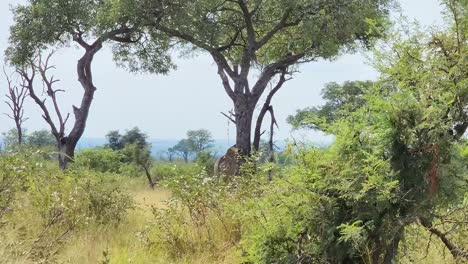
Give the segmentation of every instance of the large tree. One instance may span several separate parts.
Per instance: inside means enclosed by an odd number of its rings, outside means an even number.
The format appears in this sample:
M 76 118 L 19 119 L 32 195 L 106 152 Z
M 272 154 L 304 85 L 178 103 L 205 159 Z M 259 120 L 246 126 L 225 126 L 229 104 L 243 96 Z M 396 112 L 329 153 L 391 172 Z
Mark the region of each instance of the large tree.
M 152 36 L 145 34 L 138 30 L 138 21 L 128 22 L 128 13 L 116 12 L 121 8 L 127 10 L 129 14 L 134 10 L 128 1 L 124 7 L 120 1 L 102 0 L 30 0 L 24 5 L 20 5 L 14 8 L 14 24 L 10 30 L 9 47 L 5 53 L 10 63 L 18 67 L 23 67 L 28 65 L 33 57 L 42 51 L 50 48 L 63 46 L 73 42 L 83 49 L 84 53 L 76 65 L 78 81 L 84 89 L 79 106 L 73 106 L 74 124 L 68 135 L 62 134 L 58 147 L 60 154 L 60 167 L 64 168 L 73 158 L 76 145 L 84 132 L 94 94 L 96 90 L 91 67 L 94 57 L 102 48 L 105 42 L 113 41 L 115 52 L 118 61 L 121 47 L 127 45 L 133 46 L 125 49 L 126 54 L 131 54 L 138 58 L 144 58 L 145 63 L 142 67 L 149 71 L 166 73 L 171 66 L 169 57 L 164 54 L 168 42 L 162 39 L 153 40 Z
M 279 80 L 277 84 L 278 88 L 271 90 L 267 96 L 271 99 L 283 84 L 286 77 L 294 70 L 290 68 L 297 64 L 321 59 L 333 59 L 343 52 L 354 50 L 360 42 L 367 48 L 374 38 L 380 36 L 388 14 L 390 0 L 372 0 L 368 1 L 356 0 L 254 0 L 250 1 L 240 0 L 202 0 L 198 1 L 180 0 L 176 1 L 160 0 L 135 0 L 140 11 L 138 19 L 144 19 L 149 32 L 162 33 L 174 38 L 189 47 L 206 52 L 211 56 L 216 64 L 223 87 L 234 104 L 236 131 L 236 146 L 241 154 L 247 155 L 251 153 L 251 137 L 254 112 L 259 101 L 266 91 L 268 86 L 275 78 Z

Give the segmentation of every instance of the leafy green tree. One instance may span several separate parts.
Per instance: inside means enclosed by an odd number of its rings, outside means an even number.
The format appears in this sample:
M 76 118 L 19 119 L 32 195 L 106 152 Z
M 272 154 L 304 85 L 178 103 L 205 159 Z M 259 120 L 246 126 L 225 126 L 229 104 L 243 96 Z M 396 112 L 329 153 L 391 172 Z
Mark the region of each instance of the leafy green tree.
M 176 149 L 175 151 L 174 147 L 169 147 L 171 148 L 168 148 L 166 152 L 167 156 L 169 162 L 172 162 L 174 159 L 175 154 L 176 156 Z
M 118 130 L 110 131 L 106 136 L 107 142 L 106 146 L 114 150 L 120 150 L 124 148 L 128 145 L 135 144 L 141 148 L 149 147 L 150 143 L 147 142 L 148 136 L 137 127 L 133 128 L 125 131 L 125 132 L 122 136 Z
M 121 141 L 121 139 L 122 135 L 116 130 L 112 131 L 111 131 L 106 134 L 106 138 L 108 142 L 106 145 L 108 147 L 112 149 L 113 150 L 119 150 L 123 148 L 124 147 Z
M 287 1 L 279 0 L 263 1 L 259 0 L 249 1 L 240 0 L 228 1 L 220 0 L 190 1 L 138 0 L 133 2 L 138 10 L 137 21 L 145 20 L 146 25 L 145 29 L 153 34 L 162 33 L 179 41 L 195 51 L 203 51 L 211 55 L 216 65 L 224 89 L 234 104 L 235 120 L 237 133 L 236 145 L 241 154 L 250 156 L 253 114 L 261 97 L 266 95 L 270 100 L 281 87 L 291 74 L 295 65 L 320 59 L 333 59 L 345 51 L 354 51 L 360 42 L 365 47 L 370 46 L 375 38 L 380 37 L 385 27 L 391 0 L 352 1 L 336 0 L 307 1 L 301 0 Z M 266 88 L 275 78 L 279 80 L 274 88 L 268 93 Z M 262 109 L 263 113 L 269 109 Z
M 37 130 L 39 131 L 34 131 L 28 135 L 26 137 L 26 141 L 28 146 L 34 147 L 36 148 L 56 146 L 56 141 L 54 137 L 49 131 L 45 130 Z
M 155 184 L 152 179 L 150 171 L 152 165 L 152 161 L 150 149 L 149 149 L 151 145 L 147 144 L 142 147 L 137 143 L 130 143 L 125 145 L 125 146 L 120 152 L 132 162 L 136 164 L 141 167 L 144 171 L 149 183 L 150 187 L 154 189 Z
M 295 128 L 308 128 L 327 132 L 328 130 L 327 126 L 342 118 L 346 115 L 355 111 L 365 105 L 366 101 L 363 97 L 364 93 L 373 85 L 373 81 L 347 81 L 341 85 L 334 82 L 326 84 L 322 92 L 322 97 L 326 102 L 323 106 L 307 108 L 301 110 L 297 110 L 297 113 L 288 117 L 286 121 Z
M 187 140 L 189 139 L 182 139 L 172 148 L 176 153 L 184 159 L 185 163 L 188 163 L 191 152 L 192 154 L 192 149 L 189 141 Z
M 100 148 L 91 148 L 82 150 L 77 153 L 73 166 L 75 166 L 78 168 L 82 167 L 96 171 L 103 172 L 110 172 L 115 173 L 119 171 L 121 163 L 123 156 L 123 154 L 117 151 L 113 151 L 112 149 L 99 147 Z
M 118 151 L 123 154 L 123 162 L 129 163 L 133 163 L 139 166 L 145 173 L 148 179 L 151 188 L 154 188 L 155 184 L 152 179 L 150 171 L 152 165 L 151 150 L 151 144 L 147 140 L 148 136 L 137 127 L 135 127 L 129 130 L 127 130 L 122 136 L 119 131 L 110 131 L 106 136 L 108 143 L 105 145 L 115 151 Z
M 212 143 L 214 142 L 211 132 L 205 129 L 202 129 L 198 130 L 191 130 L 187 131 L 187 140 L 190 147 L 193 152 L 198 153 L 202 151 L 205 151 L 212 147 Z
M 147 141 L 148 136 L 137 127 L 135 127 L 131 129 L 126 131 L 122 136 L 120 141 L 123 146 L 128 146 L 126 145 L 134 144 L 141 148 L 149 147 L 149 143 Z
M 18 134 L 16 129 L 11 129 L 6 132 L 3 132 L 2 134 L 2 138 L 3 148 L 6 150 L 11 150 L 19 146 L 18 141 Z M 23 134 L 25 133 L 23 130 Z
M 141 23 L 136 20 L 130 22 L 128 18 L 133 9 L 131 1 L 93 0 L 28 0 L 26 4 L 17 6 L 13 9 L 14 15 L 14 23 L 10 30 L 9 46 L 6 52 L 7 60 L 21 71 L 27 82 L 33 84 L 34 74 L 28 76 L 26 67 L 39 54 L 46 50 L 64 46 L 74 41 L 85 52 L 76 65 L 77 73 L 77 78 L 84 90 L 79 106 L 73 106 L 74 123 L 68 135 L 58 132 L 59 140 L 59 164 L 62 169 L 73 159 L 75 148 L 85 129 L 91 105 L 96 89 L 91 68 L 94 57 L 102 48 L 104 43 L 113 42 L 117 61 L 119 57 L 119 50 L 122 46 L 133 45 L 126 50 L 127 54 L 145 58 L 145 69 L 152 72 L 165 73 L 172 67 L 170 59 L 165 53 L 169 42 L 162 40 L 157 40 L 137 29 Z M 149 45 L 135 45 L 140 40 L 142 44 L 146 41 Z M 119 7 L 127 12 L 119 12 Z
M 365 104 L 358 108 L 342 108 L 342 113 L 330 122 L 329 131 L 336 135 L 336 141 L 327 151 L 314 149 L 296 154 L 297 163 L 288 171 L 287 179 L 278 180 L 275 188 L 260 201 L 255 199 L 256 208 L 263 208 L 250 219 L 257 224 L 250 231 L 246 251 L 251 252 L 250 261 L 267 263 L 277 260 L 284 263 L 298 262 L 341 263 L 396 263 L 406 230 L 411 225 L 420 225 L 434 237 L 439 238 L 455 260 L 468 260 L 468 251 L 461 243 L 457 244 L 455 230 L 466 230 L 467 213 L 466 194 L 468 177 L 462 149 L 467 145 L 463 136 L 467 130 L 468 80 L 467 12 L 468 5 L 466 1 L 447 0 L 442 2 L 446 8 L 446 14 L 450 27 L 444 30 L 431 29 L 426 31 L 410 30 L 397 32 L 389 39 L 390 49 L 375 53 L 376 63 L 381 74 L 381 80 L 362 94 Z
M 204 169 L 207 174 L 211 176 L 213 175 L 215 163 L 215 159 L 213 155 L 210 151 L 201 151 L 197 153 L 197 155 L 195 161 L 200 167 Z

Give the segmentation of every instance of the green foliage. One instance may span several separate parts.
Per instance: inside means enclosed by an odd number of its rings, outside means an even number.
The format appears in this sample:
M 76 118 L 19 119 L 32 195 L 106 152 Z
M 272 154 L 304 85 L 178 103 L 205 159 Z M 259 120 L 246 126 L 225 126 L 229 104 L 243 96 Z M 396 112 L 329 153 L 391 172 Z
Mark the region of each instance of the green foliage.
M 198 130 L 191 130 L 187 131 L 187 136 L 188 144 L 193 152 L 197 153 L 197 154 L 202 151 L 205 151 L 212 147 L 212 144 L 214 141 L 211 134 L 212 133 L 205 129 L 202 129 Z
M 198 130 L 191 130 L 187 131 L 187 138 L 181 140 L 174 146 L 168 149 L 167 152 L 170 160 L 172 160 L 174 154 L 175 154 L 183 158 L 183 160 L 187 163 L 192 155 L 194 154 L 198 157 L 201 152 L 203 157 L 208 162 L 208 158 L 209 152 L 213 145 L 212 144 L 214 141 L 211 134 L 212 133 L 205 129 L 200 129 Z
M 30 176 L 30 164 L 24 160 L 21 156 L 15 155 L 10 155 L 0 154 L 0 221 L 3 215 L 10 211 L 16 197 L 16 193 L 21 190 L 25 185 L 28 176 Z
M 329 126 L 338 120 L 344 118 L 344 115 L 354 112 L 366 103 L 362 96 L 374 83 L 370 81 L 355 81 L 353 82 L 346 82 L 342 85 L 335 83 L 327 83 L 322 91 L 322 97 L 326 102 L 323 106 L 308 108 L 302 110 L 298 110 L 294 116 L 289 116 L 287 120 L 294 128 L 307 128 L 319 130 L 326 132 L 330 131 Z
M 148 136 L 144 133 L 136 126 L 134 129 L 128 130 L 122 135 L 117 131 L 110 131 L 106 136 L 108 143 L 105 145 L 115 152 L 113 156 L 119 156 L 122 163 L 132 163 L 145 169 L 150 168 L 152 163 L 151 154 L 150 150 L 151 146 L 147 141 Z M 123 170 L 131 176 L 134 172 L 134 167 L 131 165 L 127 165 Z M 118 171 L 120 166 L 114 166 L 115 170 L 113 171 Z
M 56 140 L 50 131 L 44 130 L 37 130 L 39 131 L 34 131 L 26 136 L 26 141 L 27 145 L 34 148 L 55 147 L 56 147 L 57 143 Z
M 78 168 L 84 168 L 95 171 L 100 172 L 116 172 L 120 171 L 121 163 L 124 156 L 122 153 L 113 150 L 109 148 L 88 148 L 90 149 L 85 149 L 78 152 L 75 157 L 74 163 L 69 165 Z
M 207 174 L 211 176 L 213 173 L 214 172 L 215 160 L 211 152 L 207 151 L 202 151 L 198 153 L 195 160 L 197 165 L 202 168 L 207 172 Z
M 317 3 L 302 0 L 292 1 L 275 0 L 266 2 L 258 1 L 249 1 L 245 3 L 248 12 L 252 12 L 252 24 L 258 43 L 265 37 L 266 41 L 265 45 L 261 45 L 256 53 L 256 60 L 259 64 L 264 65 L 275 62 L 290 54 L 305 54 L 305 59 L 313 59 L 320 57 L 329 59 L 334 57 L 345 48 L 352 49 L 356 46 L 356 39 L 366 46 L 373 42 L 375 37 L 380 37 L 385 26 L 390 1 L 385 0 L 367 1 L 321 1 Z M 161 29 L 171 37 L 176 37 L 208 52 L 214 49 L 233 43 L 228 49 L 221 50 L 228 60 L 234 64 L 240 64 L 244 50 L 248 45 L 247 27 L 242 6 L 236 2 L 215 0 L 193 1 L 180 1 L 164 4 L 145 0 L 137 1 L 139 10 L 139 19 L 155 20 L 154 14 L 162 14 L 158 21 L 160 24 L 148 29 L 149 31 L 156 32 Z M 266 36 L 280 23 L 288 23 L 283 29 L 269 37 Z
M 89 0 L 40 0 L 38 1 L 29 1 L 24 5 L 19 5 L 14 8 L 14 24 L 10 30 L 9 46 L 6 52 L 6 56 L 13 65 L 20 66 L 27 64 L 37 53 L 48 48 L 65 46 L 71 41 L 77 41 L 77 37 L 92 38 L 107 41 L 111 36 L 114 41 L 115 58 L 120 64 L 123 60 L 129 62 L 132 68 L 136 66 L 135 60 L 128 59 L 129 55 L 146 60 L 141 66 L 146 70 L 153 72 L 167 73 L 173 66 L 170 58 L 166 53 L 169 43 L 167 39 L 156 35 L 148 35 L 143 38 L 143 33 L 138 31 L 139 21 L 134 18 L 130 24 L 129 17 L 138 18 L 132 13 L 135 9 L 131 1 L 121 1 L 107 0 L 103 1 Z M 109 35 L 108 33 L 120 28 L 132 28 L 125 37 L 142 40 L 140 45 L 130 43 Z M 150 44 L 143 45 L 146 41 Z
M 2 137 L 3 149 L 8 150 L 12 150 L 18 147 L 18 134 L 16 130 L 17 129 L 10 129 L 9 131 L 2 133 Z
M 34 262 L 49 263 L 54 261 L 57 253 L 62 247 L 64 242 L 81 230 L 91 225 L 118 224 L 125 220 L 128 210 L 133 209 L 133 200 L 119 186 L 115 178 L 104 174 L 92 174 L 84 169 L 75 170 L 71 168 L 66 172 L 59 171 L 55 166 L 48 166 L 39 153 L 23 151 L 12 154 L 0 154 L 0 174 L 1 178 L 0 215 L 5 216 L 0 227 L 0 233 L 5 240 L 0 241 L 0 250 L 4 258 L 15 260 L 20 255 Z M 18 256 L 18 252 L 23 252 Z
M 113 150 L 119 150 L 123 148 L 124 146 L 122 141 L 121 140 L 122 135 L 118 132 L 120 131 L 111 131 L 106 134 L 106 138 L 108 142 L 106 145 L 106 147 L 108 147 L 112 149 Z
M 191 154 L 192 150 L 190 142 L 189 143 L 188 139 L 181 139 L 172 149 L 173 151 L 183 158 L 186 163 L 188 162 L 190 154 Z
M 467 103 L 466 42 L 456 40 L 465 40 L 466 28 L 462 28 L 466 6 L 457 1 L 450 1 L 448 10 L 459 12 L 452 16 L 454 28 L 443 31 L 434 31 L 429 34 L 414 32 L 404 37 L 397 34 L 391 40 L 391 49 L 377 54 L 375 62 L 382 74 L 382 80 L 360 92 L 359 102 L 344 100 L 332 117 L 320 123 L 315 120 L 308 120 L 311 127 L 322 129 L 324 123 L 327 131 L 336 135 L 336 141 L 329 150 L 310 150 L 297 152 L 294 164 L 268 188 L 262 197 L 243 204 L 241 208 L 253 208 L 245 213 L 244 223 L 250 223 L 241 243 L 247 252 L 245 260 L 255 263 L 283 263 L 300 262 L 329 263 L 389 263 L 397 260 L 398 249 L 404 242 L 405 229 L 412 224 L 421 223 L 432 234 L 443 240 L 458 240 L 459 233 L 452 234 L 437 230 L 462 230 L 467 208 L 464 204 L 466 197 L 466 167 L 460 147 L 465 145 L 460 139 L 466 130 L 467 118 L 466 107 Z M 455 217 L 454 211 L 464 212 Z M 461 256 L 452 250 L 453 257 Z M 334 99 L 328 99 L 331 106 Z
M 108 142 L 106 146 L 114 150 L 120 150 L 124 148 L 128 145 L 135 144 L 141 148 L 149 147 L 149 143 L 147 141 L 148 136 L 144 133 L 137 127 L 133 128 L 125 131 L 126 132 L 122 135 L 117 131 L 110 131 L 106 136 Z

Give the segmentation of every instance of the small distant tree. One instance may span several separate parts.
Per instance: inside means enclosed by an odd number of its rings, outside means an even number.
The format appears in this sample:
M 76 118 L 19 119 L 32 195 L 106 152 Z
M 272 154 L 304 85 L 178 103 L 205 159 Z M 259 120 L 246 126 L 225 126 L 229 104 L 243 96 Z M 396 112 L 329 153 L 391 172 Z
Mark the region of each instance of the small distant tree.
M 4 151 L 5 150 L 10 150 L 16 148 L 18 145 L 18 136 L 16 128 L 14 128 L 7 131 L 2 133 L 3 140 L 2 138 L 3 144 Z
M 106 145 L 108 147 L 112 149 L 113 150 L 119 150 L 123 148 L 124 147 L 121 141 L 121 137 L 122 137 L 119 131 L 110 131 L 107 135 L 106 133 L 106 138 L 108 142 Z
M 175 151 L 174 147 L 170 147 L 172 148 L 168 148 L 166 152 L 167 157 L 169 162 L 172 162 L 174 159 L 175 154 L 176 156 L 176 149 Z
M 211 132 L 205 129 L 201 129 L 197 130 L 191 130 L 187 131 L 187 142 L 191 150 L 196 153 L 210 149 L 213 145 L 212 144 L 214 141 Z
M 33 132 L 26 136 L 26 141 L 28 146 L 39 148 L 44 147 L 52 147 L 56 145 L 56 141 L 54 137 L 49 131 L 45 130 L 39 130 Z
M 125 134 L 123 134 L 120 141 L 123 146 L 126 146 L 132 144 L 136 144 L 138 147 L 143 148 L 148 147 L 149 143 L 147 141 L 148 136 L 137 127 L 134 127 L 133 129 L 127 130 Z
M 135 164 L 142 168 L 146 175 L 148 179 L 149 184 L 151 188 L 154 188 L 155 184 L 152 179 L 150 171 L 152 165 L 151 152 L 151 144 L 147 142 L 148 136 L 137 127 L 135 127 L 129 130 L 127 130 L 122 136 L 118 130 L 111 131 L 106 135 L 107 141 L 106 146 L 116 151 L 120 151 L 124 157 L 124 162 L 130 162 Z
M 192 152 L 192 150 L 190 146 L 190 141 L 189 143 L 188 139 L 181 139 L 173 148 L 173 149 L 177 154 L 183 158 L 186 163 L 188 163 L 189 157 Z
M 24 117 L 24 107 L 23 109 L 24 102 L 28 95 L 28 90 L 23 86 L 19 86 L 13 83 L 12 76 L 6 73 L 4 68 L 4 74 L 6 78 L 8 87 L 8 93 L 5 95 L 7 99 L 5 102 L 8 106 L 10 110 L 10 113 L 4 113 L 8 118 L 12 119 L 15 123 L 17 137 L 17 141 L 18 145 L 22 145 L 23 141 L 23 123 L 28 119 Z
M 142 149 L 137 143 L 132 143 L 127 145 L 120 151 L 133 162 L 139 166 L 143 169 L 148 180 L 150 187 L 154 189 L 155 183 L 153 182 L 151 174 L 150 169 L 152 165 L 152 161 L 149 148 L 150 146 L 149 144 L 145 145 Z

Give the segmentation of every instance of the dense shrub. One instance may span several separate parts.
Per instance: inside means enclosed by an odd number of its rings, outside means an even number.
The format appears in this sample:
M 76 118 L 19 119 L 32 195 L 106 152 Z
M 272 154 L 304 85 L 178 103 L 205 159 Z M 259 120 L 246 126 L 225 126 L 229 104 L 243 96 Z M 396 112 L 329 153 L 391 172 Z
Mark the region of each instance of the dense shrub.
M 0 218 L 12 208 L 10 208 L 13 203 L 17 192 L 23 188 L 31 171 L 29 163 L 22 159 L 21 155 L 12 155 L 0 154 Z
M 85 168 L 93 170 L 99 172 L 118 172 L 120 168 L 121 162 L 123 156 L 120 152 L 111 150 L 110 148 L 89 148 L 78 152 L 76 155 L 74 164 L 72 166 Z
M 215 160 L 213 154 L 209 151 L 201 151 L 197 153 L 196 160 L 195 159 L 196 164 L 205 170 L 207 174 L 211 176 L 214 172 Z
M 229 182 L 219 182 L 217 178 L 207 174 L 204 167 L 183 165 L 173 165 L 172 171 L 176 172 L 160 181 L 163 186 L 171 191 L 171 198 L 164 208 L 153 208 L 155 218 L 153 222 L 145 232 L 148 245 L 152 247 L 155 252 L 163 252 L 172 258 L 178 260 L 192 257 L 199 254 L 208 257 L 214 261 L 220 261 L 219 257 L 223 255 L 225 251 L 232 250 L 240 240 L 243 226 L 240 221 L 240 217 L 245 209 L 238 206 L 245 200 L 259 195 L 263 191 L 261 187 L 267 183 L 267 169 L 257 168 L 253 174 L 253 164 L 248 163 L 243 170 L 246 177 L 235 177 Z
M 92 173 L 82 168 L 75 170 L 71 168 L 66 172 L 60 171 L 55 165 L 43 160 L 39 152 L 32 153 L 20 153 L 0 155 L 0 213 L 9 212 L 4 218 L 0 230 L 0 236 L 5 239 L 0 240 L 0 258 L 15 260 L 22 259 L 28 259 L 40 263 L 48 263 L 53 262 L 55 257 L 62 247 L 63 243 L 79 231 L 90 225 L 118 224 L 125 219 L 129 209 L 133 209 L 133 200 L 121 189 L 117 180 L 111 175 Z

